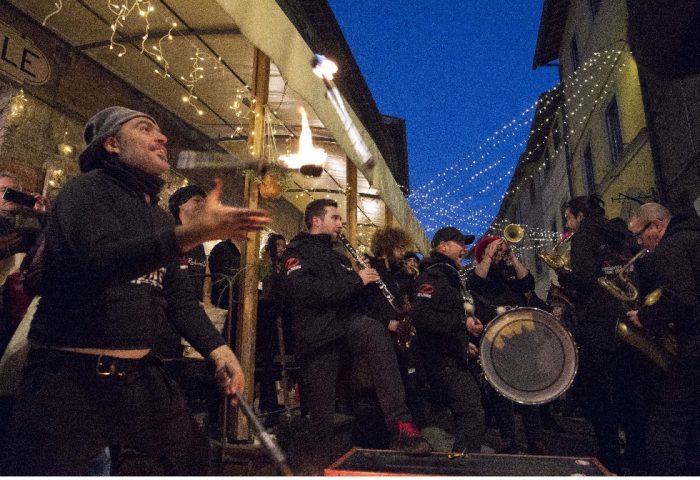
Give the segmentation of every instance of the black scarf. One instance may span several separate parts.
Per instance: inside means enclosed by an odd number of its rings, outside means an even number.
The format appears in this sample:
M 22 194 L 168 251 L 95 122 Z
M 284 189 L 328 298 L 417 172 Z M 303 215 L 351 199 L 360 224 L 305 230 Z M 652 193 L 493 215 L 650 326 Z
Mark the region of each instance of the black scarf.
M 138 194 L 144 194 L 148 195 L 151 204 L 157 204 L 159 200 L 158 194 L 165 184 L 165 180 L 157 175 L 150 174 L 139 169 L 120 162 L 116 156 L 111 155 L 101 160 L 101 166 L 106 173 L 123 183 L 128 188 Z

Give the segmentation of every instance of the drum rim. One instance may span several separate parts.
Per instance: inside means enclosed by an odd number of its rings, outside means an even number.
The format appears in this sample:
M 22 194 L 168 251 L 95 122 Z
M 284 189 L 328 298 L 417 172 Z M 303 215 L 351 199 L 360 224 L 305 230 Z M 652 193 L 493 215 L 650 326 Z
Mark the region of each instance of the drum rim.
M 485 379 L 488 383 L 497 393 L 510 400 L 519 404 L 528 405 L 539 405 L 551 402 L 567 392 L 573 383 L 578 371 L 579 363 L 579 359 L 578 346 L 571 331 L 567 328 L 551 313 L 541 309 L 532 307 L 518 307 L 500 314 L 493 318 L 484 329 L 481 335 L 481 339 L 479 345 L 480 359 L 483 351 L 484 345 L 488 330 L 494 326 L 500 318 L 510 314 L 515 311 L 531 311 L 543 314 L 545 318 L 549 318 L 553 320 L 553 324 L 556 324 L 563 335 L 570 341 L 573 346 L 573 368 L 571 374 L 571 378 L 551 395 L 545 399 L 541 400 L 530 400 L 515 396 L 512 392 L 518 390 L 511 387 L 510 390 L 506 390 L 500 385 L 506 382 L 494 382 L 489 368 L 484 368 L 483 360 L 480 360 L 481 368 Z

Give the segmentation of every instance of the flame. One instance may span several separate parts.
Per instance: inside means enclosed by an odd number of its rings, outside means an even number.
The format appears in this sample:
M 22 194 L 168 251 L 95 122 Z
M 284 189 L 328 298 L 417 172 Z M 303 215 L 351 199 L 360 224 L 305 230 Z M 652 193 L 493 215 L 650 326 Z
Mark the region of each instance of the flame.
M 301 122 L 301 133 L 299 139 L 299 149 L 298 153 L 282 155 L 279 158 L 289 169 L 298 169 L 303 173 L 311 174 L 313 176 L 319 176 L 322 171 L 322 167 L 327 157 L 325 149 L 313 147 L 311 130 L 309 124 L 307 114 L 304 108 L 300 106 Z

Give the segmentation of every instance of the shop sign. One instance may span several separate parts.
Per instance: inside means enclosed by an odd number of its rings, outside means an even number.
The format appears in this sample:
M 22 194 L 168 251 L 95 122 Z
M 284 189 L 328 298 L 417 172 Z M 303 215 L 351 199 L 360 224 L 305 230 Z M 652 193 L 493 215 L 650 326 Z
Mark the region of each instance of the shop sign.
M 46 83 L 50 75 L 50 66 L 46 58 L 41 52 L 31 41 L 4 23 L 0 22 L 0 72 L 10 77 L 21 84 L 40 85 Z

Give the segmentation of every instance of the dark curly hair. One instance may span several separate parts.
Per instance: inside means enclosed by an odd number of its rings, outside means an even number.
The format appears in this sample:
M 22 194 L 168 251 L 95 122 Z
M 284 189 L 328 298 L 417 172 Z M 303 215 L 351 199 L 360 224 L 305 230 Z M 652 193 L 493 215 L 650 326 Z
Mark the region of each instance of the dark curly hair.
M 578 196 L 573 198 L 567 202 L 566 207 L 570 210 L 573 215 L 578 215 L 579 213 L 583 213 L 585 219 L 595 216 L 605 216 L 604 204 L 603 200 L 596 194 L 590 194 L 592 195 Z
M 405 231 L 399 228 L 389 227 L 384 227 L 374 232 L 372 236 L 371 241 L 371 248 L 372 254 L 376 257 L 380 257 L 390 255 L 394 248 L 409 248 L 412 243 L 411 239 Z

